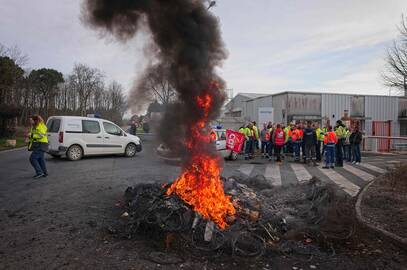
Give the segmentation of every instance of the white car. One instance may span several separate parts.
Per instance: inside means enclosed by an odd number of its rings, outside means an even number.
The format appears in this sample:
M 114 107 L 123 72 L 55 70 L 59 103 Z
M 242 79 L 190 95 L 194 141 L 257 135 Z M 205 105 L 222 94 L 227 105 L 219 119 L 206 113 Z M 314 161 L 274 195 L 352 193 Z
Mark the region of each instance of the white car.
M 65 154 L 68 159 L 74 161 L 79 160 L 84 156 L 93 155 L 116 154 L 123 154 L 128 157 L 131 157 L 142 150 L 141 140 L 137 136 L 131 135 L 125 132 L 118 126 L 110 121 L 98 118 L 81 117 L 73 116 L 53 116 L 48 119 L 47 124 L 48 131 L 47 132 L 49 147 L 48 153 L 55 157 L 60 157 Z
M 215 143 L 216 149 L 219 154 L 224 158 L 229 159 L 236 160 L 238 156 L 238 153 L 233 152 L 233 151 L 226 149 L 226 130 L 224 129 L 212 129 L 210 134 L 211 138 L 211 141 Z M 166 158 L 179 159 L 179 157 L 173 157 L 172 158 L 170 149 L 163 144 L 160 144 L 157 149 L 157 153 L 161 156 Z
M 226 149 L 226 130 L 224 129 L 212 129 L 211 132 L 211 140 L 216 142 L 215 143 L 217 152 L 224 158 L 234 160 L 236 160 L 239 154 L 230 150 Z

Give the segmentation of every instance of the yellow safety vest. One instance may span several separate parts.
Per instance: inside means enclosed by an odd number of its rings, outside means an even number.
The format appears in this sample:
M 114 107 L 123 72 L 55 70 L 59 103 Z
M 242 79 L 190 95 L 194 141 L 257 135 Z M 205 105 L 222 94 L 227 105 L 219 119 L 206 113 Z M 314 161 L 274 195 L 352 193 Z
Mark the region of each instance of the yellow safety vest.
M 346 136 L 346 129 L 344 127 L 340 126 L 339 127 L 335 129 L 335 133 L 338 138 L 338 139 L 345 138 Z
M 317 128 L 316 131 L 316 133 L 318 141 L 322 141 L 323 143 L 324 139 L 324 136 L 326 132 L 324 132 L 321 128 Z
M 239 132 L 243 134 L 244 135 L 246 140 L 250 139 L 249 138 L 246 133 L 246 128 L 243 128 L 239 129 Z
M 251 129 L 246 127 L 245 130 L 245 134 L 248 138 L 252 136 L 252 132 Z
M 254 136 L 258 141 L 259 137 L 259 132 L 258 131 L 257 126 L 255 126 L 253 125 Z
M 47 128 L 45 124 L 44 123 L 40 123 L 36 126 L 31 128 L 29 142 L 29 147 L 31 146 L 33 142 L 48 143 L 47 134 Z
M 287 143 L 290 137 L 289 134 L 290 127 L 289 126 L 284 128 L 285 138 L 285 143 Z

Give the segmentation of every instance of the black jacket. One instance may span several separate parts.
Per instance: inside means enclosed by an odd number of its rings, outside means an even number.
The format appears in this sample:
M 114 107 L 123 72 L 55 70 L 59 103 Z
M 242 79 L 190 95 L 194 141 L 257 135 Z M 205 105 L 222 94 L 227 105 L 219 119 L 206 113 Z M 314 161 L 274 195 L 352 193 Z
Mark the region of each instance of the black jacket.
M 355 132 L 354 131 L 351 135 L 351 136 L 354 135 L 353 144 L 360 144 L 362 141 L 362 133 L 359 131 Z
M 317 143 L 317 139 L 316 132 L 313 128 L 305 128 L 303 132 L 303 138 L 304 144 L 308 145 L 312 145 Z

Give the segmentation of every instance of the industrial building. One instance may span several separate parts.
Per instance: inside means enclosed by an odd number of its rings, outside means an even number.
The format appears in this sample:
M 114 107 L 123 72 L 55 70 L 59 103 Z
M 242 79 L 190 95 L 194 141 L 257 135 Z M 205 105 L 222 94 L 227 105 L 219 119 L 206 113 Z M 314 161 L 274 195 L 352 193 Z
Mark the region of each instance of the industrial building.
M 270 95 L 258 94 L 238 94 L 225 105 L 223 116 L 219 121 L 230 122 L 233 117 L 237 126 L 249 121 L 255 121 L 258 123 L 270 122 L 287 124 L 291 122 L 310 120 L 316 121 L 324 124 L 328 120 L 333 124 L 339 119 L 351 122 L 357 122 L 361 128 L 365 135 L 376 136 L 407 136 L 407 97 L 397 96 L 359 95 L 308 92 L 293 92 L 289 91 Z

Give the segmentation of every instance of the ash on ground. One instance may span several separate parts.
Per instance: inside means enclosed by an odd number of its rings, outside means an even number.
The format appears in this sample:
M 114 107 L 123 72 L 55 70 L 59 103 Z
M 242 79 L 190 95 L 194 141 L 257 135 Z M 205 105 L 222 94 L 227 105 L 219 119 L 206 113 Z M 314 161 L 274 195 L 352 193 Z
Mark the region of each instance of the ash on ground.
M 195 253 L 201 255 L 231 254 L 241 257 L 252 257 L 261 256 L 268 253 L 295 254 L 318 256 L 324 256 L 335 253 L 334 244 L 339 241 L 345 241 L 350 238 L 354 231 L 355 223 L 351 198 L 335 193 L 333 187 L 315 178 L 306 183 L 280 187 L 269 186 L 268 181 L 261 176 L 253 178 L 242 178 L 232 177 L 224 180 L 225 193 L 229 195 L 236 209 L 236 214 L 234 220 L 229 220 L 230 224 L 225 230 L 219 230 L 213 222 L 203 219 L 175 195 L 167 196 L 165 187 L 160 184 L 140 184 L 126 189 L 123 213 L 117 230 L 121 236 L 130 239 L 146 238 L 153 241 L 166 250 Z

